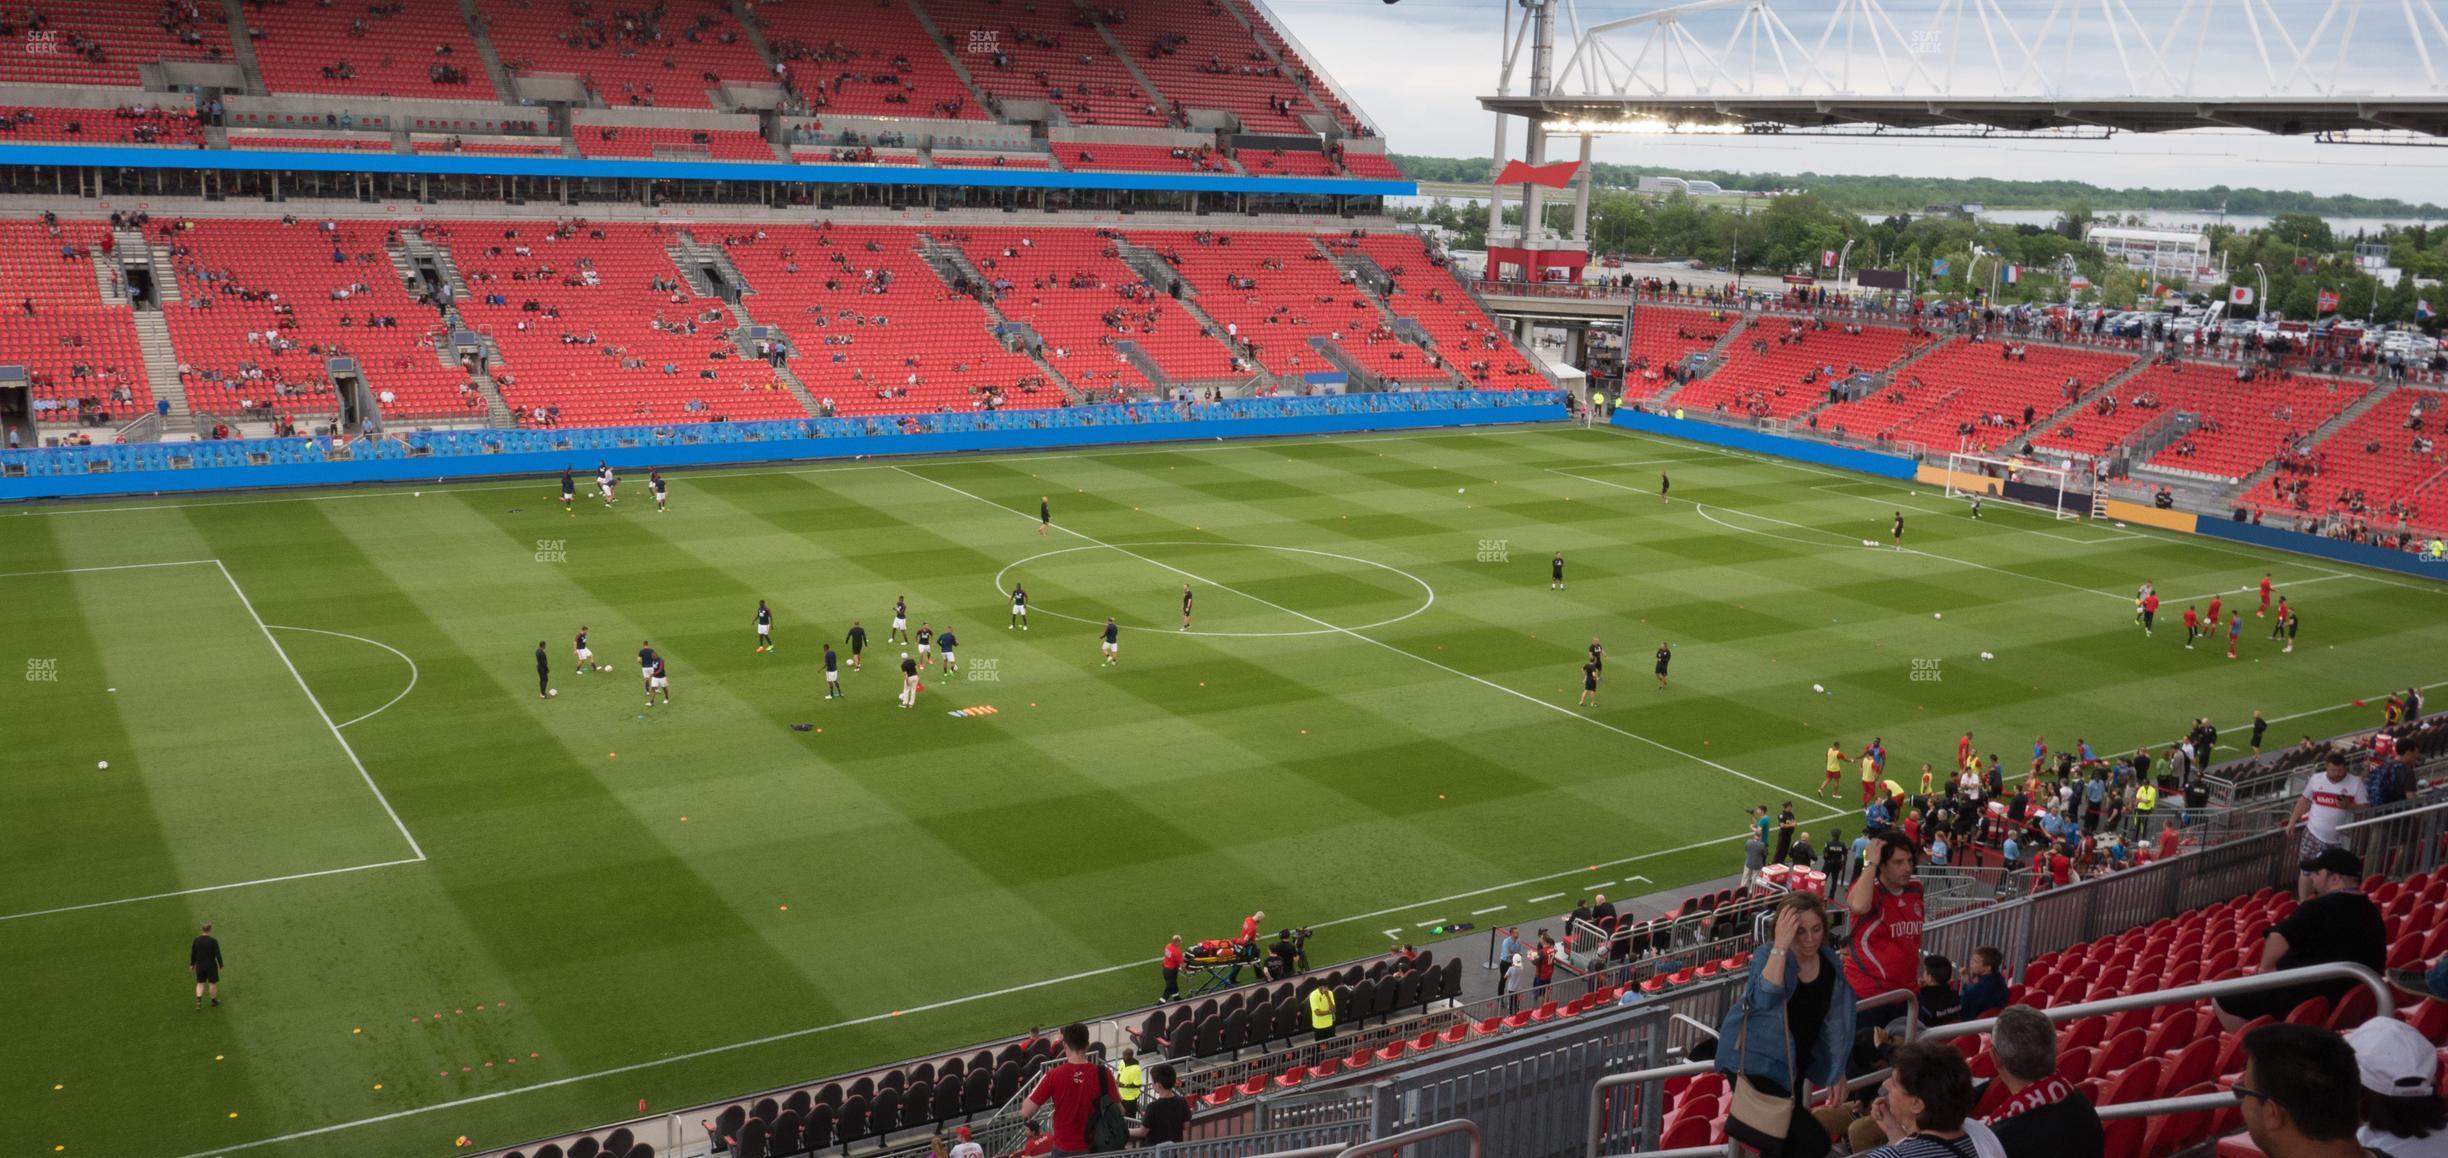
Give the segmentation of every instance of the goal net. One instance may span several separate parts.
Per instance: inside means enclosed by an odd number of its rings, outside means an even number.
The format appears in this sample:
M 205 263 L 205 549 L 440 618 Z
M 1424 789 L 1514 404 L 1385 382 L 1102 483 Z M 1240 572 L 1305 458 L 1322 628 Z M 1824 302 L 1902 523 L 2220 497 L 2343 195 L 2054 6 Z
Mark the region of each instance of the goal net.
M 1946 493 L 1950 498 L 2005 503 L 2045 511 L 2059 519 L 2078 520 L 2090 512 L 2090 498 L 2085 475 L 2026 459 L 1953 452 L 1946 457 Z

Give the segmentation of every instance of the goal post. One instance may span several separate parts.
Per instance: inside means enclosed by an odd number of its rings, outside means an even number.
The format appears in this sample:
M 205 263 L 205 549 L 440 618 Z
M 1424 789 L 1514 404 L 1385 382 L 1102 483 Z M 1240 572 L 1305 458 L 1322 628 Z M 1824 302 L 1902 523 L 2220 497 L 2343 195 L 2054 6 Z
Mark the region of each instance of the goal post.
M 2072 470 L 2047 465 L 2028 459 L 1950 452 L 1946 461 L 1946 495 L 1953 499 L 2006 503 L 2046 512 L 2061 520 L 2080 520 L 2091 510 L 2086 477 Z

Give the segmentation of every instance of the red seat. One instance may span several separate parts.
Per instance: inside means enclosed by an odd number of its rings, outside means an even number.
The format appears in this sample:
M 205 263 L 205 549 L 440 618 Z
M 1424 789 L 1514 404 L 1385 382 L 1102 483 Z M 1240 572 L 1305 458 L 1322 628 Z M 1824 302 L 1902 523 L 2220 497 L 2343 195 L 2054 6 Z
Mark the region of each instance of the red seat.
M 1438 1032 L 1432 1030 L 1423 1033 L 1409 1043 L 1410 1049 L 1415 1052 L 1431 1049 L 1440 1041 Z
M 1467 1039 L 1472 1031 L 1472 1027 L 1467 1023 L 1458 1023 L 1443 1032 L 1440 1036 L 1442 1041 L 1447 1044 L 1457 1044 Z
M 1253 1096 L 1265 1093 L 1271 1084 L 1268 1077 L 1262 1074 L 1251 1077 L 1239 1085 L 1239 1093 Z
M 1209 1107 L 1222 1107 L 1231 1101 L 1234 1093 L 1233 1087 L 1223 1087 L 1203 1096 L 1200 1100 Z
M 1473 1032 L 1480 1035 L 1492 1035 L 1500 1031 L 1503 1027 L 1503 1019 L 1496 1017 L 1489 1017 L 1481 1020 L 1472 1027 Z
M 2143 1050 L 2144 1054 L 2152 1056 L 2166 1056 L 2184 1048 L 2194 1040 L 2200 1014 L 2195 1008 L 2183 1007 L 2172 1011 L 2161 1010 L 2163 1015 L 2160 1021 L 2150 1029 Z
M 1376 1057 L 1380 1060 L 1391 1062 L 1399 1060 L 1407 1050 L 1406 1042 L 1395 1041 L 1376 1051 Z
M 1295 1065 L 1276 1077 L 1275 1082 L 1277 1087 L 1287 1089 L 1296 1088 L 1308 1078 L 1310 1073 L 1308 1067 Z
M 2143 1058 L 2143 1048 L 2147 1035 L 2146 1030 L 2134 1028 L 2112 1038 L 2103 1046 L 2094 1071 L 2111 1073 L 2125 1069 Z
M 2067 1028 L 2060 1041 L 2060 1050 L 2100 1045 L 2105 1040 L 2107 1024 L 2106 1018 L 2087 1017 L 2073 1021 Z
M 1559 1005 L 1552 1001 L 1547 1001 L 1531 1012 L 1531 1021 L 1536 1022 L 1542 1022 L 1554 1019 L 1558 1016 Z
M 2330 1001 L 2325 997 L 2316 995 L 2303 1001 L 2284 1019 L 2286 1023 L 2319 1027 L 2326 1024 L 2330 1010 Z
M 1367 1067 L 1375 1058 L 1375 1053 L 1371 1050 L 1364 1048 L 1355 1051 L 1344 1060 L 1345 1069 L 1359 1069 Z
M 2109 1105 L 2148 1100 L 2157 1093 L 2162 1067 L 2160 1061 L 2155 1058 L 2144 1058 L 2111 1075 L 2103 1089 L 2101 1104 Z
M 2208 1082 L 2217 1076 L 2217 1065 L 2222 1043 L 2215 1037 L 2201 1037 L 2192 1041 L 2166 1062 L 2159 1086 L 2159 1097 L 2173 1096 L 2172 1091 Z
M 2371 989 L 2357 985 L 2347 991 L 2330 1013 L 2325 1022 L 2328 1028 L 2341 1033 L 2348 1031 L 2374 1016 L 2377 1011 L 2376 999 Z
M 2448 1046 L 2448 1002 L 2437 998 L 2427 998 L 2400 1013 L 2436 1046 Z
M 1339 1073 L 1342 1068 L 1341 1059 L 1329 1057 L 1319 1061 L 1310 1068 L 1310 1076 L 1320 1079 L 1328 1078 Z
M 2148 1124 L 2144 1119 L 2129 1118 L 2104 1122 L 2104 1135 L 2103 1158 L 2143 1158 Z

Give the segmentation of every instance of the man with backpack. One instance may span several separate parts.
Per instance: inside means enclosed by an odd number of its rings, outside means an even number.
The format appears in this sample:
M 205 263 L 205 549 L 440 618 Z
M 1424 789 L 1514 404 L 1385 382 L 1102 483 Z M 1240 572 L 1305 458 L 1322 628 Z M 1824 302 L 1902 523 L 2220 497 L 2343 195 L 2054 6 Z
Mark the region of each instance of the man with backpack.
M 1085 1024 L 1074 1022 L 1060 1030 L 1065 1059 L 1045 1071 L 1024 1106 L 1023 1118 L 1032 1118 L 1049 1103 L 1053 1106 L 1051 1135 L 1054 1155 L 1078 1155 L 1121 1149 L 1127 1144 L 1128 1128 L 1113 1075 L 1088 1055 L 1089 1033 Z

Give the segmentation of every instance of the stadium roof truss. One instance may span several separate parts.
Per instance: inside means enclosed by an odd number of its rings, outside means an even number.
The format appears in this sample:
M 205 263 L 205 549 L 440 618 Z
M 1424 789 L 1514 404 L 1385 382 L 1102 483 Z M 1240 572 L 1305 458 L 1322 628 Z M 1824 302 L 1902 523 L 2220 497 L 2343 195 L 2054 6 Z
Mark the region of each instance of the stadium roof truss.
M 2448 136 L 2448 0 L 1701 0 L 1583 27 L 1576 0 L 1521 0 L 1538 17 L 1562 16 L 1566 36 L 1534 43 L 1531 93 L 1482 97 L 1492 112 L 1530 117 L 1564 133 L 1905 132 L 2094 135 L 2226 127 L 2279 134 Z M 1509 25 L 1506 65 L 1516 64 L 1534 21 L 1523 20 L 1517 36 Z

